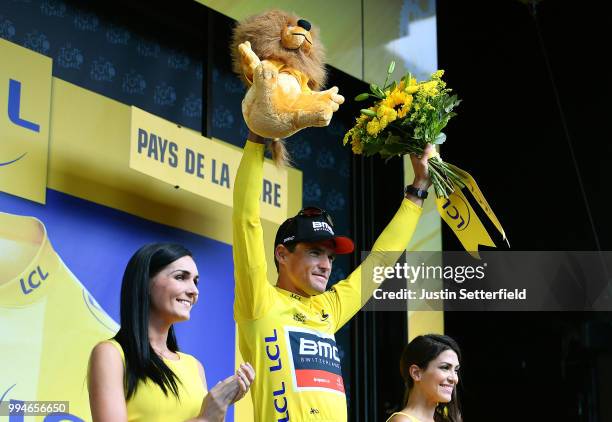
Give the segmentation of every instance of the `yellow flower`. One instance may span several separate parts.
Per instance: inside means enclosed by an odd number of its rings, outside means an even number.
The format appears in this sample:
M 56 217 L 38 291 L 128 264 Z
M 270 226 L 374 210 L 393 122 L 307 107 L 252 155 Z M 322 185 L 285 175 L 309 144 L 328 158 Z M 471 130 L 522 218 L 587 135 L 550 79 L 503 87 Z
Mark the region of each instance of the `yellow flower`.
M 408 113 L 411 109 L 411 105 L 409 104 L 404 104 L 406 105 L 402 106 L 398 112 L 398 118 L 404 118 Z
M 346 145 L 349 139 L 353 133 L 355 129 L 353 128 L 352 128 L 344 135 L 343 140 L 343 145 Z
M 378 109 L 377 110 L 377 115 L 378 117 L 378 113 L 382 113 L 384 112 L 379 109 L 386 107 L 393 107 L 392 97 L 388 97 L 380 101 L 380 104 Z
M 385 115 L 379 119 L 380 129 L 381 130 L 382 130 L 387 126 L 389 122 L 387 116 Z
M 408 94 L 412 94 L 414 93 L 418 90 L 419 86 L 415 78 L 410 78 L 409 82 L 408 80 L 408 84 L 403 90 Z
M 363 151 L 363 145 L 358 137 L 353 137 L 351 141 L 352 152 L 355 154 L 361 154 Z
M 397 105 L 401 105 L 401 107 L 396 111 L 396 115 L 394 119 L 390 120 L 392 121 L 398 118 L 402 118 L 406 116 L 407 114 L 411 109 L 412 102 L 413 100 L 413 96 L 408 94 L 402 93 L 401 101 L 398 101 Z
M 434 81 L 429 81 L 421 84 L 421 90 L 424 95 L 428 97 L 432 97 L 438 94 L 438 90 L 437 81 L 433 80 Z
M 369 119 L 369 117 L 368 116 L 364 114 L 360 114 L 360 115 L 357 119 L 357 125 L 359 125 L 363 123 Z
M 388 97 L 381 101 L 381 106 L 392 109 L 399 105 L 404 104 L 409 95 L 397 88 L 392 91 Z M 391 112 L 385 109 L 386 115 Z
M 444 70 L 438 70 L 432 74 L 432 78 L 435 79 L 441 79 L 444 74 Z
M 395 104 L 398 104 L 403 102 L 403 100 L 407 94 L 400 90 L 395 90 L 392 95 L 392 99 Z
M 377 118 L 373 118 L 367 125 L 367 133 L 373 136 L 377 136 L 381 129 L 379 120 Z
M 377 116 L 379 119 L 383 117 L 385 117 L 390 121 L 392 121 L 396 119 L 397 114 L 393 107 L 393 106 L 386 105 L 382 105 L 378 108 L 377 112 Z

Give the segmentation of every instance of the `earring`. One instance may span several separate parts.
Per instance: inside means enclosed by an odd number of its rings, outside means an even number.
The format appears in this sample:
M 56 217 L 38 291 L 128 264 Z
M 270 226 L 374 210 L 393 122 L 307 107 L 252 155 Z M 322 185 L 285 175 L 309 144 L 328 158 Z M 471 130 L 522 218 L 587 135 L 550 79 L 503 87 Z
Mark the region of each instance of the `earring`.
M 444 419 L 448 419 L 449 417 L 449 412 L 448 407 L 447 405 L 438 403 L 438 404 L 436 407 L 436 411 L 443 416 Z

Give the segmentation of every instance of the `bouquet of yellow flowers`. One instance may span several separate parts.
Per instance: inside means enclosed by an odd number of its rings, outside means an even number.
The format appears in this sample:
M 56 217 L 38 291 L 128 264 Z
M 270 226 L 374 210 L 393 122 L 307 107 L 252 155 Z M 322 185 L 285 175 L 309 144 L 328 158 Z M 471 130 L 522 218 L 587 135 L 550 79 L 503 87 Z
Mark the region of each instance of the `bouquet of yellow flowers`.
M 444 71 L 439 70 L 432 74 L 430 80 L 419 82 L 409 73 L 403 76 L 399 82 L 388 83 L 389 77 L 394 72 L 395 62 L 391 62 L 383 88 L 374 84 L 370 85 L 370 93 L 364 93 L 357 96 L 355 101 L 363 101 L 371 98 L 375 98 L 375 103 L 367 109 L 362 109 L 361 114 L 356 120 L 356 124 L 344 136 L 344 144 L 351 143 L 353 153 L 369 156 L 378 154 L 384 158 L 409 154 L 421 156 L 427 144 L 441 144 L 446 140 L 446 136 L 442 131 L 452 117 L 457 114 L 452 111 L 461 101 L 451 91 L 442 79 Z M 436 154 L 428 160 L 430 176 L 437 198 L 447 198 L 456 189 L 464 186 L 461 177 Z

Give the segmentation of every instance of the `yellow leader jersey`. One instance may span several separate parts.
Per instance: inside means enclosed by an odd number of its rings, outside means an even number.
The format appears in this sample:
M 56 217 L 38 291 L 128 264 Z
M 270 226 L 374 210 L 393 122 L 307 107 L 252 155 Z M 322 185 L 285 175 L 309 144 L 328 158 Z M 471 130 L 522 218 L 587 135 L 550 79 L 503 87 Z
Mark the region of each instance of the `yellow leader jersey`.
M 114 335 L 119 327 L 102 309 L 65 265 L 53 249 L 48 239 L 44 225 L 36 218 L 0 213 L 0 401 L 69 401 L 69 413 L 85 421 L 91 420 L 86 379 L 89 355 L 95 344 Z M 26 417 L 22 420 L 43 420 L 43 417 Z
M 267 267 L 264 252 L 263 232 L 260 221 L 259 198 L 262 190 L 264 145 L 247 141 L 234 186 L 233 245 L 235 272 L 235 293 L 234 314 L 238 325 L 240 350 L 245 360 L 253 363 L 256 373 L 255 381 L 251 388 L 256 422 L 307 421 L 347 421 L 346 399 L 339 354 L 334 335 L 362 306 L 361 277 L 361 265 L 347 279 L 338 283 L 325 293 L 307 298 L 270 285 L 266 277 Z M 397 213 L 375 243 L 372 251 L 404 251 L 416 226 L 422 209 L 405 198 Z M 397 258 L 399 254 L 372 253 L 371 257 L 387 264 L 391 256 Z
M 158 385 L 148 380 L 144 382 L 140 381 L 135 394 L 126 402 L 128 422 L 182 422 L 195 418 L 199 415 L 204 398 L 207 393 L 200 375 L 197 360 L 189 354 L 178 352 L 179 360 L 172 360 L 163 358 L 164 363 L 175 373 L 180 381 L 177 386 L 179 394 L 178 400 L 170 391 L 166 397 Z M 120 344 L 114 340 L 108 340 L 120 353 L 125 367 L 125 358 L 123 350 Z

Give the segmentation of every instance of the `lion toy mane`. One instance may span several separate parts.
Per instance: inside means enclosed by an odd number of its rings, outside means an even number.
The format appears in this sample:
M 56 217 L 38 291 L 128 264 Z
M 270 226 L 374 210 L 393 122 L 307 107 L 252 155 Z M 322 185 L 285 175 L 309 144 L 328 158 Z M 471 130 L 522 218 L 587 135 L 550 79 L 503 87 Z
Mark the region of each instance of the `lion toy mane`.
M 324 61 L 324 49 L 318 38 L 318 30 L 307 21 L 296 16 L 279 10 L 274 10 L 247 18 L 236 25 L 233 35 L 232 50 L 233 69 L 240 77 L 248 88 L 247 92 L 242 102 L 242 113 L 248 128 L 254 133 L 262 137 L 272 139 L 271 147 L 274 160 L 278 165 L 288 163 L 288 157 L 283 139 L 292 135 L 305 127 L 323 127 L 329 124 L 333 114 L 344 101 L 336 87 L 323 91 L 317 91 L 325 84 L 326 76 Z

